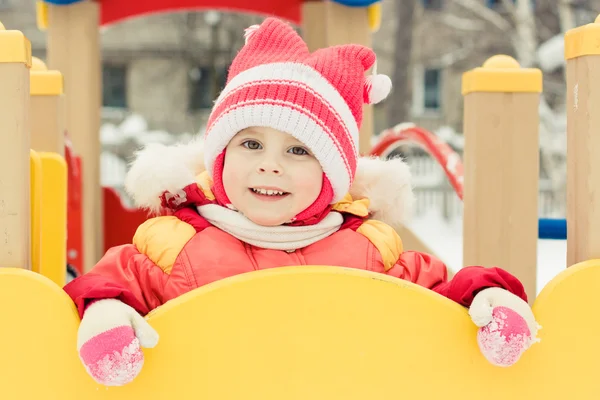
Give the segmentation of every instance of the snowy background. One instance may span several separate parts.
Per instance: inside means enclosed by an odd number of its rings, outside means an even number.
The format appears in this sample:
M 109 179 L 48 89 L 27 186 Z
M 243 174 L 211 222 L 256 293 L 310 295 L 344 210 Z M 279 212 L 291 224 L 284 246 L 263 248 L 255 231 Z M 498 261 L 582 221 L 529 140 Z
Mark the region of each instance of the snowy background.
M 417 201 L 416 213 L 408 227 L 418 236 L 454 271 L 462 268 L 462 203 L 448 183 L 441 167 L 432 158 L 417 149 L 405 158 L 411 168 Z M 168 132 L 149 130 L 147 122 L 139 115 L 131 114 L 119 124 L 105 123 L 101 128 L 101 140 L 103 150 L 101 156 L 101 182 L 103 186 L 113 187 L 121 193 L 125 204 L 132 204 L 123 190 L 123 184 L 129 163 L 135 150 L 151 142 L 167 144 L 188 141 L 195 135 L 191 133 L 173 134 Z M 566 267 L 566 240 L 538 240 L 538 292 L 558 273 Z M 547 217 L 564 218 L 564 211 L 562 201 L 556 199 L 549 179 L 541 178 L 540 183 L 540 216 Z M 447 127 L 443 127 L 433 132 L 461 154 L 463 146 L 463 136 Z M 555 148 L 558 156 L 565 151 L 560 143 L 547 143 L 547 148 Z M 374 137 L 373 142 L 377 141 L 379 137 Z

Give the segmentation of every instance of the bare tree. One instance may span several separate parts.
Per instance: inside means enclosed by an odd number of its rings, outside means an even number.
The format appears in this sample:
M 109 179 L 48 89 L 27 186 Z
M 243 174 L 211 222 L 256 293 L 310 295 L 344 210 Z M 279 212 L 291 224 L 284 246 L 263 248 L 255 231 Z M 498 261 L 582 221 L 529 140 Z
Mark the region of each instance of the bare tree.
M 395 9 L 397 25 L 395 36 L 395 48 L 393 56 L 393 63 L 394 67 L 391 79 L 394 85 L 394 89 L 391 93 L 388 103 L 388 117 L 387 126 L 393 126 L 409 119 L 410 102 L 411 94 L 409 78 L 408 74 L 409 70 L 406 66 L 410 65 L 411 57 L 414 14 L 416 0 L 397 0 L 395 3 Z

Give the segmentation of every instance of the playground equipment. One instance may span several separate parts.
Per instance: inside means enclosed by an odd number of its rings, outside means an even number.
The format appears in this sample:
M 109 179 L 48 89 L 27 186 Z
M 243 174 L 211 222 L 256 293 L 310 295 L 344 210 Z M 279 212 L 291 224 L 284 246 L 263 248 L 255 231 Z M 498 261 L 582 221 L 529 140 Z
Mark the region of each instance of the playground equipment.
M 566 219 L 560 219 L 540 218 L 538 226 L 539 231 L 538 236 L 541 239 L 548 239 L 565 240 L 567 237 L 567 230 Z
M 352 399 L 380 398 L 504 400 L 509 396 L 520 399 L 594 399 L 600 388 L 596 367 L 600 349 L 597 338 L 600 333 L 600 322 L 588 315 L 599 303 L 600 268 L 596 261 L 572 267 L 553 280 L 539 296 L 533 308 L 537 319 L 544 327 L 540 332 L 541 342 L 535 345 L 512 368 L 493 367 L 482 357 L 476 344 L 476 328 L 463 308 L 442 297 L 409 283 L 367 272 L 326 267 L 280 268 L 234 277 L 196 290 L 168 303 L 147 317 L 162 338 L 157 348 L 145 350 L 146 361 L 140 375 L 131 384 L 118 388 L 98 386 L 84 371 L 75 349 L 78 316 L 69 299 L 60 289 L 40 276 L 20 270 L 0 270 L 0 301 L 14 305 L 0 310 L 0 317 L 19 329 L 6 329 L 1 333 L 3 358 L 0 380 L 5 398 L 59 398 L 67 400 L 84 399 L 241 399 Z
M 542 72 L 536 69 L 522 69 L 515 60 L 507 56 L 491 57 L 482 67 L 468 72 L 463 76 L 465 156 L 465 180 L 463 228 L 463 264 L 468 265 L 499 265 L 518 276 L 524 284 L 527 293 L 536 293 L 536 269 L 538 214 L 539 144 L 539 97 L 542 90 Z
M 0 218 L 3 236 L 0 247 L 0 293 L 0 318 L 7 329 L 0 330 L 0 393 L 7 398 L 116 399 L 212 398 L 227 399 L 362 399 L 366 398 L 457 399 L 505 399 L 509 397 L 538 399 L 595 399 L 600 389 L 596 366 L 600 355 L 600 320 L 592 317 L 600 304 L 600 244 L 594 211 L 599 208 L 600 166 L 593 153 L 600 121 L 594 115 L 600 104 L 592 86 L 598 79 L 600 17 L 597 22 L 571 31 L 565 35 L 569 94 L 569 178 L 568 217 L 569 268 L 553 279 L 542 291 L 532 307 L 541 326 L 540 339 L 512 368 L 496 368 L 486 362 L 476 345 L 477 329 L 464 308 L 437 294 L 407 282 L 374 273 L 323 266 L 288 267 L 249 273 L 220 281 L 187 293 L 146 316 L 162 338 L 157 348 L 145 351 L 146 361 L 141 374 L 132 384 L 119 388 L 100 387 L 86 374 L 75 349 L 78 315 L 69 297 L 44 273 L 31 272 L 36 236 L 36 210 L 40 210 L 38 174 L 30 178 L 30 163 L 43 168 L 30 149 L 29 69 L 32 63 L 27 39 L 18 31 L 0 31 L 0 79 L 7 84 L 0 93 L 0 126 L 2 134 L 0 181 L 4 190 L 0 190 Z M 518 202 L 497 191 L 503 202 L 485 201 L 482 170 L 499 166 L 492 160 L 501 152 L 485 143 L 506 134 L 502 157 L 517 165 L 521 160 L 519 154 L 532 154 L 536 140 L 516 140 L 498 127 L 517 115 L 527 119 L 532 129 L 521 134 L 535 136 L 535 91 L 521 98 L 525 89 L 511 80 L 529 84 L 518 65 L 488 63 L 484 72 L 505 76 L 505 89 L 466 84 L 465 124 L 475 124 L 467 130 L 465 173 L 465 212 L 496 213 L 497 217 L 484 216 L 501 234 L 495 244 L 516 258 L 521 249 L 525 258 L 530 257 L 530 238 L 524 238 L 520 249 L 507 233 L 522 221 L 529 225 L 538 215 L 519 215 Z M 499 177 L 500 189 L 519 197 L 528 210 L 538 193 L 527 189 L 528 180 L 506 174 Z M 495 250 L 489 243 L 471 241 L 475 253 Z M 474 107 L 487 118 L 469 122 Z M 469 211 L 468 197 L 483 203 Z M 508 172 L 532 175 L 512 165 Z M 523 280 L 530 271 L 512 271 Z M 41 246 L 40 259 L 42 267 L 47 256 Z M 488 99 L 493 107 L 483 109 Z
M 372 148 L 370 154 L 379 157 L 385 157 L 400 144 L 405 143 L 410 143 L 418 145 L 427 151 L 438 163 L 444 171 L 451 185 L 460 199 L 463 199 L 463 192 L 464 170 L 462 162 L 459 155 L 447 144 L 442 141 L 435 135 L 428 131 L 418 127 L 413 124 L 400 124 L 381 133 L 381 137 L 377 144 Z
M 62 83 L 60 74 L 55 71 L 48 71 L 39 60 L 32 61 L 29 41 L 19 31 L 8 31 L 0 24 L 0 46 L 3 50 L 0 67 L 5 84 L 0 101 L 4 115 L 0 120 L 0 127 L 3 133 L 3 140 L 0 152 L 5 166 L 0 173 L 0 219 L 3 232 L 0 248 L 0 263 L 6 267 L 28 269 L 44 275 L 59 285 L 63 284 L 65 272 L 66 232 L 66 164 L 60 153 L 59 143 L 63 133 L 56 122 L 59 114 L 51 105 L 61 103 Z M 39 121 L 30 125 L 31 119 Z

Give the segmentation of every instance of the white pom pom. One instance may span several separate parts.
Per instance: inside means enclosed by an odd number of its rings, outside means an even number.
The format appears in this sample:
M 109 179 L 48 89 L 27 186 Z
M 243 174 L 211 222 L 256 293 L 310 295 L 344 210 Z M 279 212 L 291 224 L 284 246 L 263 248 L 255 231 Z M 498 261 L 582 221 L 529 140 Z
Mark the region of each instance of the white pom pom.
M 257 25 L 253 25 L 247 28 L 246 28 L 244 32 L 245 44 L 247 44 L 250 39 L 253 35 L 259 28 L 261 26 Z
M 380 102 L 386 98 L 391 91 L 392 85 L 391 79 L 387 75 L 381 74 L 377 74 L 375 75 L 371 75 L 367 77 L 365 83 L 364 87 L 365 101 L 368 104 L 376 104 Z

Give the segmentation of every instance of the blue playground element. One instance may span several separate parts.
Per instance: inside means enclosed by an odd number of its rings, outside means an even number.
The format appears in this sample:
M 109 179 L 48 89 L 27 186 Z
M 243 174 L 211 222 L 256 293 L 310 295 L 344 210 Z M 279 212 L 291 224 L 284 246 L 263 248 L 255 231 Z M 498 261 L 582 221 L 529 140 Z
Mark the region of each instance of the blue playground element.
M 81 1 L 83 0 L 42 0 L 46 3 L 57 5 L 68 5 L 76 3 Z
M 566 240 L 567 236 L 567 228 L 566 219 L 546 219 L 540 218 L 538 225 L 538 239 L 549 239 Z
M 367 7 L 373 4 L 380 2 L 380 0 L 332 0 L 335 2 L 346 6 L 355 7 Z

